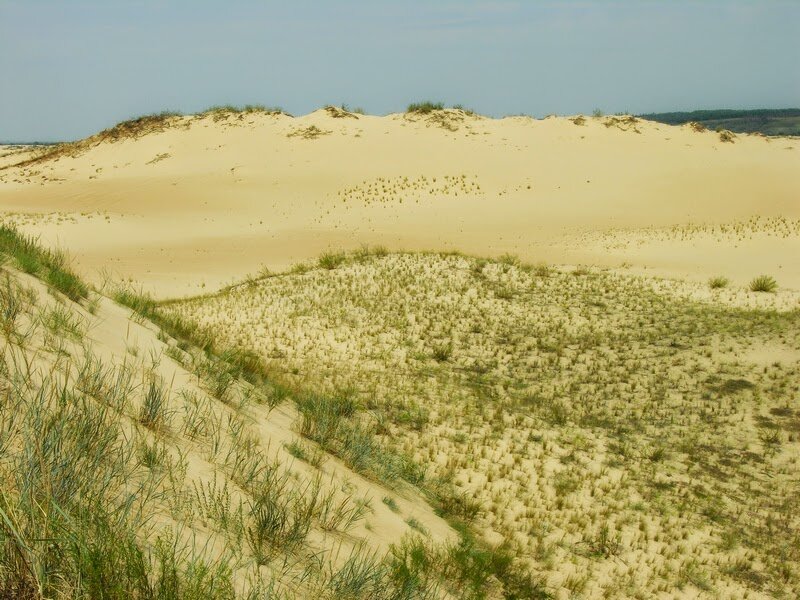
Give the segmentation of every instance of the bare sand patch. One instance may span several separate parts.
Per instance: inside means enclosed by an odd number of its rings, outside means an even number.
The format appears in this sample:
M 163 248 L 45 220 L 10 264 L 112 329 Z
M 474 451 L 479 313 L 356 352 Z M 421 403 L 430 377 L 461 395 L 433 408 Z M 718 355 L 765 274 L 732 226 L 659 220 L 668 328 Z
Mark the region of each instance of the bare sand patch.
M 43 228 L 31 224 L 25 229 L 72 251 L 82 271 L 97 282 L 101 265 L 133 278 L 161 296 L 197 293 L 200 280 L 212 290 L 265 266 L 275 270 L 318 255 L 322 249 L 355 249 L 362 243 L 387 245 L 391 250 L 456 249 L 476 255 L 497 256 L 510 251 L 526 260 L 616 266 L 623 262 L 655 270 L 661 275 L 704 278 L 724 269 L 741 279 L 781 266 L 785 287 L 796 287 L 797 232 L 762 243 L 752 239 L 736 245 L 700 239 L 656 238 L 648 234 L 644 244 L 628 243 L 609 249 L 607 241 L 584 239 L 582 231 L 602 236 L 625 230 L 671 229 L 698 225 L 723 226 L 754 217 L 800 219 L 800 152 L 786 139 L 738 135 L 734 143 L 721 143 L 718 134 L 624 118 L 586 118 L 581 126 L 566 118 L 484 118 L 457 110 L 437 114 L 339 117 L 324 109 L 301 117 L 259 112 L 174 118 L 169 124 L 132 136 L 102 136 L 62 154 L 22 167 L 0 168 L 0 209 L 13 212 L 109 214 L 116 227 L 99 227 L 100 221 Z M 320 131 L 326 135 L 293 135 L 298 131 Z M 174 252 L 181 260 L 168 262 Z

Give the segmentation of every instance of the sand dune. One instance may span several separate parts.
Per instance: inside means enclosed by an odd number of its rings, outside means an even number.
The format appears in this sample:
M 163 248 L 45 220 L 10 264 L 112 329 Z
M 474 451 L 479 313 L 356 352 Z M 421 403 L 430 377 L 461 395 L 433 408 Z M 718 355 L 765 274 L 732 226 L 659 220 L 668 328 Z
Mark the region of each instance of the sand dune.
M 16 534 L 0 553 L 4 566 L 33 551 L 31 564 L 55 564 L 49 580 L 68 587 L 74 562 L 98 541 L 96 571 L 119 573 L 118 547 L 143 549 L 151 566 L 174 540 L 198 555 L 229 592 L 196 592 L 205 598 L 285 592 L 287 598 L 421 598 L 796 597 L 800 589 L 796 466 L 799 459 L 800 155 L 793 139 L 744 136 L 645 122 L 630 117 L 489 119 L 455 110 L 373 117 L 327 108 L 299 118 L 269 111 L 214 111 L 194 117 L 158 116 L 127 122 L 81 141 L 56 147 L 0 148 L 0 212 L 3 220 L 67 250 L 95 290 L 70 271 L 60 256 L 3 227 L 0 290 L 1 389 L 15 402 L 0 421 L 0 442 L 11 456 L 0 470 L 14 505 L 3 496 L 2 516 Z M 138 488 L 135 514 L 96 536 L 84 516 L 60 526 L 85 536 L 66 553 L 40 533 L 63 517 L 43 512 L 30 490 L 75 514 L 119 514 L 115 492 Z M 175 545 L 163 556 L 179 565 L 181 581 L 210 586 L 184 550 Z M 127 576 L 154 586 L 162 572 L 154 568 Z M 52 471 L 26 481 L 31 455 Z M 85 487 L 61 498 L 56 477 Z M 159 302 L 137 293 L 140 286 L 160 297 L 191 296 Z M 749 280 L 764 273 L 761 292 L 747 289 Z M 37 577 L 31 569 L 18 578 L 27 585 Z M 54 422 L 40 438 L 43 414 Z
M 103 270 L 140 283 L 162 297 L 189 294 L 217 288 L 265 266 L 276 271 L 330 249 L 351 249 L 363 244 L 382 244 L 391 249 L 454 249 L 480 255 L 516 254 L 528 262 L 582 263 L 627 268 L 665 276 L 704 279 L 720 273 L 741 284 L 761 272 L 773 273 L 783 287 L 800 288 L 800 143 L 794 139 L 739 135 L 726 143 L 718 133 L 615 117 L 534 119 L 526 117 L 491 119 L 455 111 L 439 111 L 425 115 L 397 114 L 381 117 L 320 110 L 298 118 L 282 114 L 250 113 L 179 117 L 143 136 L 91 140 L 55 157 L 14 167 L 5 155 L 0 163 L 0 210 L 24 229 L 70 251 L 85 276 L 100 282 Z

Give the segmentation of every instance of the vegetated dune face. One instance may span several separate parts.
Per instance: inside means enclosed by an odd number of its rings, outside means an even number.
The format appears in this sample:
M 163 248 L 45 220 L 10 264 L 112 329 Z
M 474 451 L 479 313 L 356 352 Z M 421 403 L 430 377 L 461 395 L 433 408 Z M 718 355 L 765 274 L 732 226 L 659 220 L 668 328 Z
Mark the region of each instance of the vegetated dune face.
M 245 382 L 235 364 L 176 341 L 153 324 L 96 292 L 72 301 L 35 278 L 8 267 L 15 257 L 3 255 L 4 265 L 0 270 L 0 393 L 0 487 L 2 491 L 0 541 L 0 587 L 7 598 L 50 597 L 163 597 L 190 598 L 340 598 L 355 585 L 363 593 L 357 598 L 456 598 L 443 589 L 438 594 L 439 574 L 425 568 L 411 569 L 415 584 L 401 593 L 403 581 L 393 575 L 408 550 L 425 547 L 425 552 L 440 552 L 458 536 L 427 502 L 420 491 L 386 468 L 396 457 L 364 442 L 357 462 L 354 447 L 337 458 L 304 438 L 306 423 L 282 389 L 264 381 Z M 360 429 L 348 429 L 352 440 Z
M 757 308 L 738 308 L 742 292 L 585 269 L 564 270 L 524 266 L 509 256 L 498 262 L 455 255 L 362 253 L 351 256 L 325 256 L 318 267 L 252 280 L 217 294 L 164 304 L 164 310 L 208 327 L 220 343 L 256 350 L 275 370 L 314 390 L 354 390 L 382 426 L 381 443 L 426 465 L 429 477 L 451 482 L 470 502 L 461 508 L 490 542 L 507 544 L 555 597 L 696 597 L 745 598 L 796 597 L 800 591 L 800 491 L 796 475 L 800 451 L 800 325 L 796 304 L 784 306 L 770 293 Z
M 383 244 L 392 249 L 455 249 L 478 255 L 516 254 L 528 261 L 598 264 L 702 279 L 720 273 L 741 284 L 760 272 L 772 272 L 783 286 L 800 287 L 800 142 L 793 139 L 740 135 L 724 141 L 720 133 L 664 125 L 626 117 L 533 119 L 526 117 L 489 119 L 454 110 L 380 117 L 321 110 L 299 118 L 267 113 L 222 113 L 199 117 L 175 117 L 144 135 L 127 134 L 88 142 L 68 151 L 14 168 L 0 162 L 0 210 L 19 213 L 14 220 L 25 229 L 72 252 L 81 271 L 98 280 L 100 269 L 136 280 L 163 297 L 213 289 L 261 268 L 281 269 L 330 249 L 352 249 L 362 244 Z

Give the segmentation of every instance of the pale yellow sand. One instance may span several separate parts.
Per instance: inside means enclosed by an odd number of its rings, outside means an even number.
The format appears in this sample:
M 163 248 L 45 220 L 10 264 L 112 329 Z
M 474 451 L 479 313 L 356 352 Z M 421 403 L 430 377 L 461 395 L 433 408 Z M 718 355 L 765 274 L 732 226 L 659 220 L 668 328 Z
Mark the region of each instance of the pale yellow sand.
M 646 122 L 614 122 L 611 117 L 587 118 L 581 126 L 566 118 L 533 119 L 525 117 L 489 119 L 454 111 L 424 115 L 357 116 L 338 119 L 321 109 L 303 117 L 261 114 L 232 115 L 223 119 L 186 117 L 177 120 L 166 130 L 134 139 L 100 143 L 74 158 L 64 157 L 19 168 L 0 168 L 0 211 L 40 214 L 14 220 L 46 242 L 70 249 L 83 273 L 99 282 L 101 269 L 142 283 L 162 297 L 207 291 L 265 267 L 281 269 L 330 249 L 351 249 L 364 243 L 382 244 L 391 249 L 455 249 L 479 255 L 518 254 L 523 260 L 595 264 L 700 280 L 719 273 L 742 285 L 761 272 L 773 274 L 784 288 L 800 287 L 800 140 L 739 135 L 732 143 L 721 142 L 719 134 Z M 754 216 L 762 219 L 741 235 L 700 228 L 688 236 L 676 234 L 684 225 L 748 223 Z

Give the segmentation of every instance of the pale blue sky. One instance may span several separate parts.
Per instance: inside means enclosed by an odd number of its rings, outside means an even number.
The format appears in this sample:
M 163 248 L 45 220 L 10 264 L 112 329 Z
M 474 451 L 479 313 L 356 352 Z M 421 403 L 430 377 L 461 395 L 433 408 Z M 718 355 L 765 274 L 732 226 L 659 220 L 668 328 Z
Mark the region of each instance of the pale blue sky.
M 715 108 L 787 107 L 800 105 L 800 1 L 602 0 L 577 2 L 492 0 L 433 1 L 413 0 L 272 1 L 38 0 L 0 0 L 0 140 L 48 140 L 80 138 L 125 118 L 166 109 L 190 112 L 221 103 L 278 105 L 297 115 L 330 103 L 347 103 L 378 114 L 401 110 L 411 101 L 429 99 L 462 104 L 489 115 L 590 112 L 594 110 L 643 112 Z

